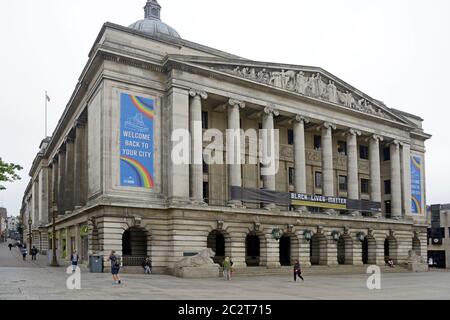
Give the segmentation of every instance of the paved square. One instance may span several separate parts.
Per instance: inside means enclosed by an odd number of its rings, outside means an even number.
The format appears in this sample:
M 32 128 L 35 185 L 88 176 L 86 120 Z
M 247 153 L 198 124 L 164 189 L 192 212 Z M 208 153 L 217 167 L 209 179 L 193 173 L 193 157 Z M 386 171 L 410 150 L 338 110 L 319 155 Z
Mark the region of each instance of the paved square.
M 294 300 L 313 299 L 352 300 L 385 299 L 390 300 L 421 299 L 450 299 L 450 272 L 438 271 L 427 273 L 404 273 L 382 274 L 382 289 L 371 291 L 367 289 L 366 282 L 369 275 L 305 275 L 305 282 L 293 282 L 293 279 L 281 276 L 249 277 L 235 277 L 230 283 L 220 279 L 186 280 L 164 275 L 122 275 L 123 282 L 121 286 L 113 285 L 109 274 L 92 274 L 83 269 L 81 276 L 81 290 L 67 290 L 66 281 L 69 275 L 65 274 L 65 268 L 49 268 L 44 266 L 45 257 L 38 257 L 38 262 L 21 261 L 16 248 L 11 252 L 2 244 L 0 250 L 0 300 L 11 299 L 94 300 L 203 300 L 243 300 L 247 299 L 264 300 Z

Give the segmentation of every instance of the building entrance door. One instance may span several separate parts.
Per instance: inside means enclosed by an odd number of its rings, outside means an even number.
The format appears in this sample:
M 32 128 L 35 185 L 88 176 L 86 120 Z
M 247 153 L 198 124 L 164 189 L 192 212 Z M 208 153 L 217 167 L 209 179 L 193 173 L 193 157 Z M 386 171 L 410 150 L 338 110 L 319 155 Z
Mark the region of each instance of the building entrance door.
M 260 242 L 259 237 L 255 234 L 249 234 L 246 239 L 246 263 L 248 267 L 252 267 L 259 266 L 260 262 Z
M 280 257 L 280 262 L 281 266 L 290 266 L 291 264 L 291 241 L 290 237 L 286 236 L 283 236 L 280 240 L 280 253 L 279 251 Z

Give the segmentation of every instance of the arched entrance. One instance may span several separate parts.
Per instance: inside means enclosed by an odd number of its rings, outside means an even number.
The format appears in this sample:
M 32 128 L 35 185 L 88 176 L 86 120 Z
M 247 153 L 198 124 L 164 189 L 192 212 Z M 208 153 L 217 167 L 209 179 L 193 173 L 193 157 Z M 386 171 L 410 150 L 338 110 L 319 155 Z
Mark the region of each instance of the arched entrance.
M 325 236 L 326 235 L 316 234 L 311 238 L 310 243 L 310 257 L 311 265 L 322 265 L 326 264 L 327 244 L 327 240 Z
M 415 255 L 421 256 L 421 243 L 419 238 L 415 237 L 412 239 L 412 250 L 417 254 Z
M 260 240 L 257 234 L 253 232 L 249 234 L 248 234 L 246 238 L 246 263 L 248 267 L 253 267 L 258 266 L 260 265 L 261 251 L 260 244 Z
M 130 228 L 123 233 L 122 241 L 123 266 L 141 266 L 143 261 L 147 256 L 147 233 L 144 229 L 138 228 Z
M 397 263 L 397 243 L 396 239 L 392 236 L 390 236 L 386 238 L 384 244 L 384 252 L 385 262 L 386 262 L 390 259 L 391 259 L 395 262 L 393 263 Z
M 281 266 L 290 266 L 291 264 L 291 237 L 289 236 L 284 236 L 280 239 L 279 246 L 280 244 L 279 254 L 280 262 Z
M 338 253 L 338 263 L 341 265 L 348 264 L 352 264 L 353 254 L 353 243 L 351 237 L 348 235 L 342 235 L 338 241 L 337 251 Z
M 375 238 L 370 236 L 366 236 L 362 244 L 362 260 L 363 264 L 376 264 L 376 242 Z
M 213 250 L 216 254 L 213 259 L 215 263 L 222 264 L 226 256 L 230 256 L 231 244 L 231 240 L 228 234 L 225 233 L 218 230 L 214 230 L 208 235 L 207 242 L 207 247 Z

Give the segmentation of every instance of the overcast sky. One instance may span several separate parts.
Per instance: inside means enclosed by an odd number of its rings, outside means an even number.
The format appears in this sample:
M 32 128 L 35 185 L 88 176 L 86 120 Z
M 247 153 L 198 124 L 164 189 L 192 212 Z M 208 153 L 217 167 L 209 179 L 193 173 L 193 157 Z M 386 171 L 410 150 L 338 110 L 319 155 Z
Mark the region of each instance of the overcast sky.
M 316 66 L 323 68 L 369 95 L 393 107 L 425 118 L 424 129 L 434 137 L 427 144 L 427 204 L 450 203 L 450 190 L 448 180 L 450 176 L 450 120 L 450 80 L 450 0 L 417 1 L 413 0 L 340 0 L 226 0 L 158 0 L 162 7 L 162 20 L 176 29 L 183 38 L 254 60 Z M 44 91 L 48 90 L 51 101 L 49 105 L 49 133 L 53 131 L 73 91 L 87 59 L 87 55 L 103 23 L 109 21 L 126 26 L 143 17 L 144 0 L 1 0 L 0 5 L 1 64 L 0 91 L 0 156 L 6 161 L 23 165 L 22 181 L 7 185 L 8 191 L 0 191 L 0 205 L 8 209 L 9 214 L 18 215 L 22 197 L 29 179 L 28 172 L 44 134 Z

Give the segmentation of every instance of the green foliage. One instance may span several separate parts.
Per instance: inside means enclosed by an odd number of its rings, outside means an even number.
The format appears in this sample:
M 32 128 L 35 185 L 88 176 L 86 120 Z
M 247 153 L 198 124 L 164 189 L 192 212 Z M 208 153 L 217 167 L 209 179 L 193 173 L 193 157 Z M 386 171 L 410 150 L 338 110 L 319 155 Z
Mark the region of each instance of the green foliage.
M 17 172 L 23 169 L 24 168 L 19 165 L 15 165 L 17 164 L 3 162 L 2 158 L 0 158 L 0 185 L 0 190 L 5 190 L 6 188 L 1 183 L 4 182 L 12 182 L 21 179 Z

